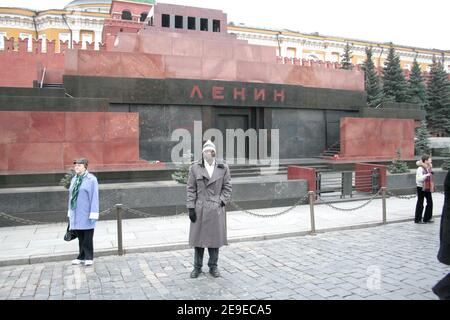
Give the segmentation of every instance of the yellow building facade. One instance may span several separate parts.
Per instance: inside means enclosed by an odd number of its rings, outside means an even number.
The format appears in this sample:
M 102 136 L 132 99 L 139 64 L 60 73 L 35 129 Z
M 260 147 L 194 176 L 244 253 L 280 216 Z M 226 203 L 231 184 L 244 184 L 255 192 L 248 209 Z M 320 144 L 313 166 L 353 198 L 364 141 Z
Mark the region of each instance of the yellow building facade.
M 35 11 L 23 8 L 18 8 L 0 7 L 0 51 L 4 48 L 4 37 L 18 39 L 45 39 L 56 42 L 56 50 L 59 51 L 59 40 L 72 42 L 70 40 L 82 42 L 84 47 L 89 43 L 95 43 L 95 48 L 98 49 L 102 38 L 103 23 L 104 19 L 110 18 L 109 12 L 111 5 L 111 0 L 78 0 L 70 2 L 63 10 L 54 9 L 42 11 Z M 46 50 L 44 40 L 43 51 Z M 31 43 L 29 48 L 31 51 Z
M 235 34 L 239 39 L 246 40 L 250 43 L 272 46 L 276 47 L 278 56 L 292 58 L 336 62 L 340 62 L 344 53 L 344 49 L 347 43 L 351 46 L 352 56 L 352 63 L 355 65 L 363 63 L 366 59 L 365 48 L 371 46 L 373 49 L 373 60 L 376 67 L 383 67 L 390 47 L 390 43 L 383 43 L 336 37 L 325 36 L 317 33 L 313 34 L 309 34 L 284 30 L 276 30 L 252 27 L 240 24 L 238 25 L 228 25 L 228 32 Z M 437 58 L 444 59 L 444 67 L 447 72 L 450 72 L 450 51 L 439 50 L 405 46 L 394 44 L 393 45 L 400 59 L 401 67 L 406 70 L 411 70 L 415 57 L 421 67 L 422 71 L 429 71 L 429 67 L 432 62 L 433 55 Z

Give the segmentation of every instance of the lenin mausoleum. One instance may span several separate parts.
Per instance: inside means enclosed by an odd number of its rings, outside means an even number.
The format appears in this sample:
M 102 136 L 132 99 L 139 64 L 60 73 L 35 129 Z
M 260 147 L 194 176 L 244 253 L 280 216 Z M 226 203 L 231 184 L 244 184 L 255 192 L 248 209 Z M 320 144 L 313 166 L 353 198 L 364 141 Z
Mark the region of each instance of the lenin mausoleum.
M 89 168 L 99 179 L 101 211 L 118 203 L 162 215 L 185 210 L 185 186 L 172 180 L 172 173 L 179 167 L 172 155 L 181 142 L 173 133 L 183 131 L 193 137 L 188 146 L 197 161 L 206 133 L 212 130 L 222 137 L 214 142 L 218 145 L 218 158 L 223 157 L 230 165 L 233 182 L 233 201 L 251 208 L 292 204 L 318 186 L 315 168 L 322 165 L 363 170 L 391 162 L 399 149 L 405 160 L 413 160 L 415 129 L 426 115 L 419 105 L 404 103 L 386 103 L 380 108 L 368 107 L 360 53 L 367 46 L 374 46 L 377 68 L 384 63 L 389 45 L 353 40 L 354 69 L 340 69 L 340 59 L 346 39 L 254 28 L 228 22 L 226 13 L 220 10 L 156 3 L 151 0 L 74 0 L 61 10 L 52 9 L 38 12 L 20 8 L 0 8 L 0 194 L 1 212 L 33 216 L 33 221 L 61 221 L 65 219 L 67 191 L 58 185 L 77 157 L 89 158 Z M 406 73 L 415 57 L 425 71 L 436 51 L 425 49 L 396 46 Z M 245 133 L 243 153 L 227 156 L 237 137 L 227 135 L 228 130 Z M 277 158 L 279 169 L 271 176 L 257 178 L 267 167 L 261 160 L 270 154 L 270 160 Z M 386 186 L 386 170 L 384 166 L 378 185 Z M 358 189 L 359 174 L 356 170 L 355 184 Z M 243 158 L 246 164 L 236 163 L 236 158 Z M 251 144 L 259 149 L 255 156 Z M 266 133 L 252 136 L 249 132 Z
M 339 146 L 337 158 L 345 160 L 377 159 L 382 160 L 393 159 L 400 147 L 404 158 L 411 159 L 414 155 L 414 129 L 425 113 L 416 105 L 394 103 L 379 109 L 367 107 L 363 72 L 358 64 L 351 70 L 342 70 L 329 52 L 330 62 L 309 58 L 284 58 L 279 55 L 290 50 L 271 45 L 253 43 L 228 30 L 227 16 L 223 11 L 143 1 L 76 0 L 62 10 L 49 10 L 30 20 L 39 21 L 40 34 L 24 37 L 25 31 L 19 32 L 18 38 L 8 37 L 13 31 L 2 31 L 0 94 L 0 171 L 6 175 L 25 173 L 64 172 L 76 157 L 87 156 L 96 170 L 162 167 L 171 161 L 171 150 L 178 143 L 171 140 L 171 132 L 182 127 L 194 135 L 194 121 L 201 122 L 202 133 L 211 128 L 221 130 L 232 129 L 279 130 L 279 159 L 321 158 L 326 150 Z M 27 9 L 0 8 L 2 16 L 27 16 Z M 67 32 L 60 32 L 61 38 L 56 36 L 58 23 L 67 26 Z

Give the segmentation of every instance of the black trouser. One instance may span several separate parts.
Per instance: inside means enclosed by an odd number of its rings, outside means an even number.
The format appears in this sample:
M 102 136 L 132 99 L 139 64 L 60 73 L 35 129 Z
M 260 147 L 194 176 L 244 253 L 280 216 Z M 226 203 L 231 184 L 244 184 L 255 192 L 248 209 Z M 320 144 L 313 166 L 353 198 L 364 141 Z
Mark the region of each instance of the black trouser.
M 79 260 L 93 260 L 93 243 L 94 229 L 89 229 L 91 230 L 74 230 L 76 233 L 78 238 L 79 244 L 79 254 L 77 258 Z
M 208 264 L 209 268 L 213 268 L 217 267 L 217 265 L 219 254 L 219 248 L 208 248 L 209 258 Z M 196 247 L 195 246 L 194 264 L 194 268 L 198 269 L 202 269 L 203 262 L 204 248 Z
M 440 300 L 450 300 L 450 272 L 433 287 L 433 292 L 438 296 Z
M 423 207 L 424 198 L 426 198 L 427 202 L 423 219 L 424 222 L 431 220 L 432 216 L 433 205 L 431 192 L 427 191 L 427 192 L 423 191 L 423 187 L 417 187 L 417 197 L 418 197 L 416 206 L 415 215 L 415 222 L 419 222 L 422 221 L 422 217 Z

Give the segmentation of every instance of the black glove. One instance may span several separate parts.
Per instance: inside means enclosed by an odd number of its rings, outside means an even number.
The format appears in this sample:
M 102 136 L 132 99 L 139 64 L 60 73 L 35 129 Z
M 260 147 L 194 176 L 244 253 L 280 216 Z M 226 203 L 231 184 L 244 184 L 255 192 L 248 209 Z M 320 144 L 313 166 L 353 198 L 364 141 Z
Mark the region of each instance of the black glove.
M 223 207 L 226 205 L 223 201 L 221 201 L 220 206 Z
M 196 213 L 194 208 L 190 208 L 188 209 L 189 211 L 189 217 L 193 224 L 194 223 L 196 222 Z

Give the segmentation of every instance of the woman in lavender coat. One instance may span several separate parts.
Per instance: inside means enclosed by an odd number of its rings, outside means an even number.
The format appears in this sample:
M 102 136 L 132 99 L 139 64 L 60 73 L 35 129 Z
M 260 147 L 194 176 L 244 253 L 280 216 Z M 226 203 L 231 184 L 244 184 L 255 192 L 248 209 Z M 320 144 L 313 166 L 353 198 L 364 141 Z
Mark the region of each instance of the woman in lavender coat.
M 69 229 L 75 231 L 79 242 L 79 254 L 77 258 L 72 260 L 72 264 L 77 265 L 84 263 L 85 267 L 93 264 L 93 239 L 94 231 L 99 215 L 99 195 L 97 178 L 87 171 L 88 163 L 88 159 L 82 158 L 74 161 L 74 168 L 76 175 L 72 178 L 69 190 L 68 217 L 70 222 Z

